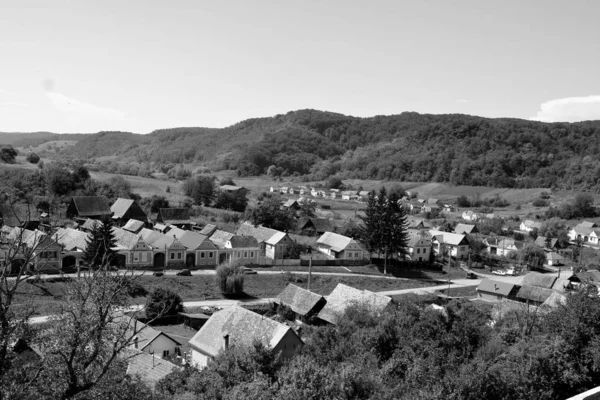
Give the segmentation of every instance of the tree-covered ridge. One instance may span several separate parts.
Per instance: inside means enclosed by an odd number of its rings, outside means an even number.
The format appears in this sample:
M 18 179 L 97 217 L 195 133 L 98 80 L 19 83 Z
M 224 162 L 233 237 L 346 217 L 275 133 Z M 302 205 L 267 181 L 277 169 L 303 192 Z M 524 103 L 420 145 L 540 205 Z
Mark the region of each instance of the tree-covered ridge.
M 314 110 L 301 110 L 268 118 L 250 119 L 223 129 L 185 128 L 159 130 L 145 136 L 120 133 L 118 137 L 103 133 L 84 138 L 76 146 L 63 150 L 63 155 L 83 158 L 105 155 L 116 155 L 142 162 L 172 163 L 205 162 L 217 169 L 237 169 L 240 175 L 265 174 L 270 165 L 274 165 L 285 174 L 308 175 L 317 180 L 338 173 L 345 178 L 382 179 L 450 182 L 454 184 L 512 187 L 557 187 L 565 189 L 599 189 L 600 121 L 573 123 L 550 123 L 513 119 L 493 119 L 456 114 L 434 115 L 406 112 L 398 115 L 361 118 Z M 120 144 L 103 146 L 109 140 Z

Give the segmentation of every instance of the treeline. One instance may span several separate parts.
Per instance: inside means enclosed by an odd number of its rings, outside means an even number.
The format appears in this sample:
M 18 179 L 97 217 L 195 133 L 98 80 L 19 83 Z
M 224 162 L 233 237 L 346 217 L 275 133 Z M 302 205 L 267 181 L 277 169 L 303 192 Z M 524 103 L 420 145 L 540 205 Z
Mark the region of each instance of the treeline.
M 600 300 L 586 293 L 577 293 L 567 297 L 566 303 L 544 312 L 515 302 L 492 311 L 495 323 L 490 324 L 490 312 L 469 301 L 453 302 L 443 310 L 422 307 L 407 298 L 379 316 L 372 315 L 368 309 L 353 306 L 340 318 L 337 326 L 310 327 L 305 330 L 305 345 L 301 353 L 286 362 L 277 359 L 260 345 L 248 348 L 234 348 L 218 357 L 203 370 L 188 369 L 173 373 L 157 384 L 158 396 L 167 399 L 235 399 L 239 398 L 256 399 L 284 398 L 289 399 L 445 399 L 453 400 L 486 399 L 563 399 L 600 385 L 600 368 L 597 361 L 600 339 Z
M 573 123 L 550 123 L 513 119 L 492 119 L 457 114 L 443 115 L 404 113 L 397 115 L 360 118 L 313 110 L 301 110 L 269 118 L 251 119 L 223 129 L 193 128 L 180 128 L 156 131 L 148 135 L 134 135 L 126 133 L 102 133 L 84 138 L 76 145 L 61 152 L 61 156 L 85 158 L 114 155 L 139 162 L 174 163 L 204 162 L 214 169 L 236 169 L 240 175 L 266 174 L 270 166 L 273 173 L 283 175 L 304 175 L 311 180 L 321 180 L 337 173 L 344 178 L 381 179 L 428 182 L 434 181 L 465 185 L 478 185 L 521 188 L 536 187 L 600 190 L 600 121 Z

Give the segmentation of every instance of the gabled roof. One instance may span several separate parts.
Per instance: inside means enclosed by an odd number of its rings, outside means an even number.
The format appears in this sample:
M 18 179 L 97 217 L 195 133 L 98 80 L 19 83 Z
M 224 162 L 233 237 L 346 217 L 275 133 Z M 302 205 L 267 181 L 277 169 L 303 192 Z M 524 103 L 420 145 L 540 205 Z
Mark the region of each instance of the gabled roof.
M 308 225 L 312 224 L 317 232 L 318 233 L 322 233 L 333 230 L 333 226 L 329 220 L 324 218 L 301 218 L 298 223 L 298 229 L 301 230 L 305 228 Z
M 298 201 L 294 199 L 288 199 L 283 205 L 283 207 L 289 208 L 290 207 L 299 207 Z
M 477 232 L 476 226 L 471 224 L 468 224 L 458 223 L 454 230 L 454 233 L 459 234 L 468 234 Z
M 209 238 L 210 241 L 218 247 L 220 248 L 224 248 L 227 241 L 232 237 L 235 235 L 232 233 L 220 230 L 216 230 Z
M 140 235 L 147 244 L 154 247 L 154 243 L 160 239 L 167 236 L 161 233 L 150 229 L 144 228 L 138 233 Z
M 337 320 L 350 305 L 355 304 L 364 304 L 370 306 L 375 312 L 382 312 L 387 305 L 391 303 L 392 299 L 388 296 L 384 296 L 365 290 L 361 290 L 339 283 L 327 298 L 327 302 L 324 308 L 319 312 L 318 317 L 325 321 L 335 324 Z
M 166 235 L 162 235 L 162 236 L 151 243 L 149 243 L 154 249 L 163 250 L 170 247 L 177 239 L 171 236 Z
M 555 291 L 553 291 L 551 295 L 543 302 L 542 306 L 546 306 L 550 308 L 556 308 L 557 306 L 566 304 L 567 299 L 566 296 Z
M 503 296 L 507 296 L 515 289 L 516 285 L 509 283 L 500 281 L 496 281 L 488 279 L 484 279 L 477 288 L 477 291 L 483 291 L 485 292 L 499 294 Z
M 438 204 L 439 200 L 440 199 L 432 198 L 428 198 L 427 203 L 430 204 Z
M 175 226 L 171 226 L 168 232 L 164 233 L 167 235 L 178 239 L 184 235 L 187 231 L 183 229 L 181 229 Z
M 420 235 L 411 235 L 407 245 L 410 247 L 431 247 L 431 242 L 429 239 L 421 237 Z
M 85 221 L 81 226 L 82 229 L 89 230 L 91 231 L 92 230 L 98 226 L 101 226 L 103 223 L 101 221 L 87 218 Z
M 542 274 L 537 272 L 530 272 L 523 277 L 522 285 L 536 286 L 537 287 L 548 288 L 548 289 L 552 287 L 557 278 L 556 276 Z
M 221 187 L 220 185 L 220 190 L 225 191 L 230 191 L 228 192 L 243 190 L 241 189 L 246 189 L 244 188 L 239 186 L 229 185 L 222 185 Z
M 81 217 L 94 216 L 104 215 L 109 216 L 113 214 L 110 208 L 108 199 L 103 196 L 72 196 L 72 202 L 77 210 L 77 214 Z
M 465 235 L 435 230 L 431 230 L 430 233 L 432 237 L 435 237 L 438 242 L 455 246 L 460 245 L 466 239 Z
M 210 236 L 217 230 L 217 226 L 212 224 L 208 224 L 198 232 L 201 234 L 206 236 Z
M 324 297 L 292 284 L 288 284 L 288 286 L 279 294 L 275 300 L 276 303 L 285 305 L 291 308 L 296 313 L 300 315 L 305 316 L 311 312 L 319 302 L 324 302 Z
M 111 211 L 113 214 L 113 218 L 123 218 L 125 214 L 133 204 L 134 200 L 130 199 L 118 198 L 115 202 L 111 207 Z
M 178 240 L 189 250 L 194 250 L 198 248 L 207 238 L 207 236 L 193 231 L 186 231 L 179 237 L 178 235 Z
M 187 208 L 160 208 L 158 215 L 157 220 L 161 221 L 167 225 L 172 224 L 180 224 L 193 223 L 190 218 L 190 210 Z
M 223 309 L 213 314 L 210 318 L 194 336 L 189 342 L 192 347 L 212 357 L 216 357 L 224 348 L 224 336 L 228 335 L 230 346 L 243 347 L 252 345 L 255 341 L 259 341 L 271 349 L 277 346 L 283 337 L 289 332 L 295 335 L 294 331 L 288 326 L 238 306 L 231 306 Z
M 333 250 L 333 251 L 338 252 L 342 251 L 354 240 L 351 238 L 346 236 L 331 232 L 326 232 L 317 240 L 317 244 L 325 245 Z
M 538 230 L 541 226 L 541 224 L 540 222 L 536 222 L 532 220 L 526 220 L 522 222 L 523 225 L 527 227 L 532 229 L 534 228 L 538 228 Z
M 587 270 L 589 271 L 585 271 L 579 272 L 573 275 L 573 276 L 577 278 L 582 282 L 593 282 L 595 283 L 600 282 L 600 271 L 596 270 Z
M 597 225 L 593 222 L 583 221 L 577 225 L 576 224 L 576 228 L 593 228 Z
M 535 244 L 540 247 L 542 248 L 546 248 L 547 246 L 546 242 L 546 238 L 542 236 L 538 236 L 535 241 Z M 556 246 L 558 239 L 554 238 L 551 238 L 550 241 L 550 246 L 548 247 L 552 248 Z
M 236 233 L 237 235 L 248 236 L 252 236 L 256 239 L 259 244 L 265 242 L 280 231 L 274 229 L 268 228 L 261 226 L 254 226 L 250 221 L 245 221 L 238 229 Z
M 560 261 L 565 260 L 565 258 L 557 253 L 553 251 L 546 255 L 546 259 L 549 261 Z
M 519 290 L 517 294 L 518 298 L 525 300 L 535 301 L 541 303 L 543 303 L 555 292 L 551 289 L 537 286 L 523 285 Z
M 84 251 L 87 246 L 87 241 L 88 233 L 70 228 L 59 228 L 54 235 L 57 239 L 58 243 L 62 245 L 66 251 L 72 251 L 79 250 Z
M 138 233 L 144 226 L 144 222 L 137 220 L 133 219 L 129 219 L 129 221 L 122 228 L 126 230 L 134 233 Z
M 254 237 L 250 236 L 246 236 L 234 235 L 229 240 L 230 245 L 231 243 L 231 248 L 235 249 L 236 248 L 258 248 L 258 245 L 259 246 L 257 241 Z
M 115 250 L 130 250 L 136 245 L 139 240 L 140 236 L 136 234 L 117 227 L 113 227 L 112 231 L 115 237 L 116 241 Z
M 127 375 L 139 377 L 147 386 L 153 389 L 158 382 L 172 372 L 182 368 L 168 361 L 147 353 L 140 351 L 135 351 L 131 349 L 128 349 L 124 352 L 127 359 L 128 366 L 126 372 Z
M 279 232 L 279 231 L 265 241 L 265 243 L 271 245 L 275 245 L 278 243 L 287 236 L 287 234 L 283 232 Z

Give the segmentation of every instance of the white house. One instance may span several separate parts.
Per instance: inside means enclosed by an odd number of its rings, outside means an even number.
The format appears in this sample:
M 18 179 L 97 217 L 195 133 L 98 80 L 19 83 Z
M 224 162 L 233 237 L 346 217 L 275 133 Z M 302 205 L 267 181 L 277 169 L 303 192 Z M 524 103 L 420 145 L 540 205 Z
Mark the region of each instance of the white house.
M 541 228 L 541 224 L 540 222 L 536 222 L 532 220 L 526 220 L 521 222 L 520 226 L 520 230 L 523 232 L 531 232 L 535 229 L 539 229 Z
M 352 238 L 331 232 L 325 232 L 317 241 L 317 249 L 328 256 L 333 259 L 345 259 L 356 260 L 363 259 L 364 251 L 358 243 Z
M 417 234 L 410 239 L 408 243 L 408 252 L 411 260 L 416 261 L 429 261 L 431 253 L 432 244 L 430 239 Z
M 467 258 L 469 253 L 469 243 L 467 238 L 465 235 L 435 230 L 431 230 L 430 233 L 432 237 L 432 242 L 434 250 L 436 254 L 442 254 L 447 251 L 447 254 L 452 257 L 463 259 Z
M 476 213 L 470 210 L 469 210 L 462 212 L 462 218 L 467 221 L 476 221 L 479 219 L 479 215 Z
M 284 358 L 289 358 L 302 348 L 303 342 L 294 331 L 288 326 L 238 306 L 231 306 L 214 313 L 211 317 L 194 336 L 189 342 L 191 349 L 191 364 L 199 368 L 203 368 L 223 351 L 227 350 L 231 347 L 251 347 L 255 341 L 261 342 L 270 349 Z

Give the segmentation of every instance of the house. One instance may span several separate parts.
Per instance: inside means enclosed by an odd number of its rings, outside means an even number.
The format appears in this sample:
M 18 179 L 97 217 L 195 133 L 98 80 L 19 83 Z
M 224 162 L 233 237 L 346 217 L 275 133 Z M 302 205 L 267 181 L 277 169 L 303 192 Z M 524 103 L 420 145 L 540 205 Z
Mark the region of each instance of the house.
M 479 215 L 476 213 L 470 210 L 469 210 L 462 212 L 462 218 L 467 221 L 471 221 L 474 222 L 478 220 L 479 219 Z
M 215 230 L 211 236 L 210 235 L 209 240 L 219 249 L 224 249 L 226 243 L 230 238 L 234 236 L 234 234 L 232 233 L 220 230 Z
M 564 262 L 565 258 L 557 253 L 553 251 L 549 252 L 546 256 L 546 264 L 549 266 L 557 266 L 564 265 Z
M 341 191 L 341 196 L 342 200 L 355 200 L 358 198 L 357 193 L 356 191 L 343 191 L 342 193 Z
M 140 221 L 147 221 L 148 218 L 146 214 L 137 203 L 135 200 L 130 199 L 118 198 L 112 206 L 111 205 L 112 218 L 120 224 L 122 225 L 126 223 L 131 219 L 134 219 Z
M 371 192 L 363 190 L 358 192 L 358 199 L 363 202 L 365 202 L 368 200 L 369 194 Z
M 408 253 L 411 260 L 416 261 L 428 261 L 430 260 L 432 244 L 431 239 L 423 237 L 419 233 L 411 237 L 408 243 Z
M 195 231 L 183 231 L 177 238 L 186 248 L 186 257 L 185 262 L 187 269 L 195 266 L 200 267 L 215 267 L 218 263 L 218 247 L 209 240 L 207 236 Z
M 438 205 L 439 203 L 439 199 L 433 198 L 428 198 L 427 200 L 427 204 L 434 205 Z
M 86 248 L 89 234 L 86 232 L 70 228 L 60 228 L 55 232 L 54 236 L 56 240 L 60 245 L 62 249 L 61 254 L 62 262 L 62 270 L 67 271 L 72 268 L 82 265 L 81 259 Z
M 576 227 L 585 228 L 593 228 L 597 227 L 596 223 L 593 222 L 583 221 L 576 225 Z
M 73 196 L 66 211 L 67 218 L 72 219 L 83 219 L 87 218 L 94 219 L 100 219 L 112 216 L 112 212 L 107 198 L 103 196 Z
M 121 254 L 125 253 L 126 257 L 126 266 L 135 268 L 136 267 L 140 268 L 149 266 L 153 265 L 153 257 L 154 255 L 152 246 L 146 243 L 143 238 L 138 235 L 136 235 L 138 239 L 134 246 L 129 249 L 129 251 L 121 252 Z
M 326 322 L 333 324 L 337 324 L 338 320 L 342 317 L 347 308 L 353 305 L 363 305 L 368 307 L 375 313 L 380 314 L 393 302 L 390 297 L 381 295 L 365 290 L 361 290 L 339 283 L 327 298 L 327 302 L 323 308 L 318 314 L 318 318 Z
M 571 283 L 575 284 L 579 284 L 584 283 L 589 284 L 600 285 L 600 271 L 596 270 L 587 270 L 589 271 L 584 271 L 576 273 L 572 275 L 568 278 Z
M 98 225 L 102 225 L 102 222 L 98 220 L 87 218 L 80 227 L 81 229 L 82 230 L 86 232 L 90 232 L 94 230 Z
M 518 288 L 515 284 L 487 279 L 484 279 L 477 288 L 478 298 L 489 301 L 500 301 L 509 298 L 514 299 L 516 295 Z
M 190 313 L 178 312 L 178 323 L 182 323 L 184 326 L 197 331 L 207 322 L 210 316 L 206 315 L 202 313 Z
M 278 189 L 272 186 L 270 188 L 270 192 L 272 193 L 278 191 Z
M 540 222 L 536 222 L 532 220 L 526 220 L 521 222 L 520 226 L 520 230 L 523 232 L 527 232 L 527 233 L 531 232 L 535 229 L 538 230 L 542 227 Z
M 488 252 L 492 255 L 505 256 L 512 251 L 517 251 L 523 248 L 524 244 L 522 241 L 517 241 L 513 239 L 505 238 L 501 239 L 495 238 L 488 238 L 483 240 L 488 248 Z
M 245 195 L 248 191 L 246 188 L 238 186 L 232 185 L 223 185 L 219 187 L 219 190 L 223 192 L 234 193 L 242 193 Z
M 140 230 L 145 227 L 145 223 L 139 220 L 135 219 L 129 219 L 125 225 L 124 224 L 123 229 L 133 233 L 139 233 Z
M 197 224 L 191 220 L 190 211 L 188 208 L 160 208 L 155 222 L 161 223 L 168 226 L 171 225 L 187 230 L 191 230 L 193 225 Z
M 538 306 L 542 304 L 548 300 L 552 295 L 555 291 L 551 289 L 542 287 L 523 284 L 519 289 L 516 295 L 517 299 L 531 305 Z
M 453 212 L 455 211 L 455 207 L 452 205 L 448 204 L 444 204 L 443 209 L 444 212 L 447 213 Z
M 288 306 L 296 315 L 296 319 L 306 323 L 319 313 L 325 305 L 326 301 L 324 297 L 315 293 L 292 284 L 288 284 L 288 286 L 274 299 L 274 303 L 280 306 Z
M 153 354 L 148 354 L 144 352 L 131 350 L 128 349 L 124 354 L 127 361 L 126 375 L 133 376 L 138 378 L 148 387 L 153 390 L 159 381 L 174 371 L 181 369 L 179 366 L 164 359 L 160 359 Z
M 319 191 L 317 189 L 313 188 L 311 188 L 310 194 L 314 197 L 318 197 L 319 195 Z
M 297 194 L 299 193 L 299 189 L 290 187 L 288 190 L 288 194 Z
M 460 259 L 466 259 L 469 253 L 470 245 L 466 236 L 459 234 L 440 231 L 432 230 L 430 232 L 432 239 L 433 247 L 436 254 L 439 255 L 448 254 L 446 255 Z
M 289 189 L 288 187 L 281 187 L 279 190 L 281 194 L 287 194 L 287 193 Z
M 332 232 L 326 232 L 317 239 L 317 249 L 321 252 L 325 254 L 330 258 L 335 259 L 340 259 L 359 260 L 364 258 L 364 251 L 358 243 L 354 239 Z
M 297 230 L 301 232 L 302 235 L 309 236 L 321 235 L 328 231 L 334 231 L 333 227 L 331 223 L 328 219 L 322 218 L 301 218 L 298 223 Z
M 260 250 L 257 240 L 251 236 L 245 236 L 235 235 L 226 241 L 224 248 L 230 250 L 225 253 L 227 261 L 230 262 L 240 264 L 255 264 L 257 263 Z
M 10 227 L 6 226 L 2 228 L 4 234 L 3 238 L 6 246 L 14 246 L 13 255 L 13 266 L 17 260 L 22 259 L 21 266 L 25 262 L 29 263 L 29 268 L 33 271 L 61 271 L 61 254 L 62 248 L 56 239 L 56 236 L 49 237 L 46 233 L 38 230 L 30 230 L 18 227 Z M 22 251 L 16 251 L 17 245 Z M 6 253 L 4 256 L 6 260 Z
M 407 227 L 410 231 L 410 229 L 420 230 L 427 229 L 431 229 L 432 227 L 430 223 L 424 219 L 420 218 L 407 217 Z
M 133 317 L 123 316 L 116 319 L 116 323 L 123 323 L 128 325 L 128 331 L 133 337 L 131 347 L 144 353 L 151 354 L 163 359 L 171 356 L 180 355 L 181 343 L 176 340 L 166 333 L 159 331 Z
M 476 225 L 466 224 L 460 223 L 458 224 L 457 224 L 454 230 L 454 233 L 458 234 L 467 235 L 478 233 L 478 229 L 477 229 Z
M 298 210 L 300 209 L 300 205 L 297 200 L 292 199 L 288 199 L 283 205 L 283 207 L 287 209 Z
M 438 205 L 434 204 L 423 204 L 421 207 L 421 213 L 425 213 L 438 212 L 440 211 L 440 207 Z
M 247 347 L 256 342 L 261 342 L 270 349 L 284 358 L 289 358 L 302 348 L 303 342 L 295 332 L 288 326 L 238 306 L 231 306 L 214 313 L 211 317 L 189 342 L 191 349 L 191 364 L 199 368 L 203 368 L 223 351 L 227 350 L 232 347 Z
M 283 259 L 287 254 L 289 247 L 293 244 L 293 240 L 289 237 L 287 233 L 281 232 L 274 229 L 253 225 L 250 221 L 245 221 L 238 229 L 236 233 L 237 235 L 254 237 L 257 241 L 260 247 L 261 255 L 271 259 Z
M 156 222 L 153 227 L 154 230 L 161 233 L 166 233 L 170 228 L 170 227 L 164 224 Z
M 535 240 L 535 244 L 539 247 L 545 249 L 551 250 L 554 249 L 558 249 L 558 239 L 554 238 L 550 238 L 548 242 L 545 237 L 541 236 L 538 236 Z

